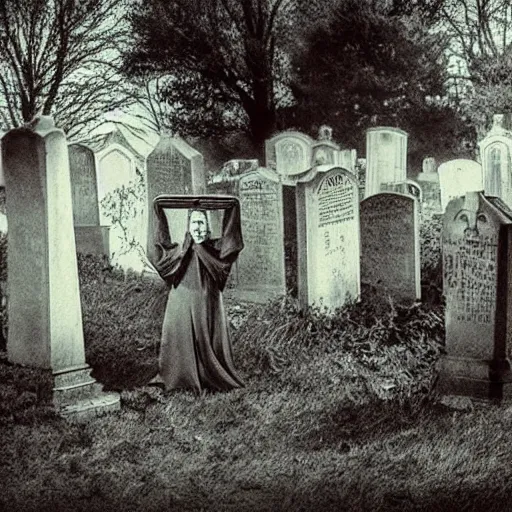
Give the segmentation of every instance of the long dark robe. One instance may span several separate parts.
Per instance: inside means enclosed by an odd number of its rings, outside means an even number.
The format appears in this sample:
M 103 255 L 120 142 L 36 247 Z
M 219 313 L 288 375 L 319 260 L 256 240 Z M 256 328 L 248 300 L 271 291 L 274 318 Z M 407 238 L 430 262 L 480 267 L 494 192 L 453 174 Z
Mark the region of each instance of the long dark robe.
M 239 204 L 225 210 L 223 224 L 222 237 L 218 239 L 209 239 L 198 245 L 187 232 L 183 246 L 171 242 L 166 220 L 162 210 L 157 207 L 158 226 L 154 264 L 160 275 L 170 287 L 162 329 L 162 336 L 159 363 L 159 374 L 167 390 L 178 389 L 189 389 L 200 393 L 204 388 L 217 391 L 243 387 L 243 383 L 234 367 L 231 345 L 222 294 L 231 268 L 243 246 L 240 225 Z

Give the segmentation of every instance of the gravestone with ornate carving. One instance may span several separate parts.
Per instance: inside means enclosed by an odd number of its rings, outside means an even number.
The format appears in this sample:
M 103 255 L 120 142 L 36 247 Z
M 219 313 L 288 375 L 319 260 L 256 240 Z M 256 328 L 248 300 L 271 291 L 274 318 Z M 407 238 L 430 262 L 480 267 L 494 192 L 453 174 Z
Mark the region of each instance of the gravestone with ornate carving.
M 512 206 L 512 133 L 510 119 L 510 115 L 498 114 L 493 116 L 493 124 L 490 130 L 484 138 L 479 143 L 480 153 L 482 161 L 483 175 L 483 186 L 486 195 L 500 197 L 508 206 Z
M 446 299 L 445 319 L 446 335 L 446 354 L 440 359 L 438 388 L 442 393 L 472 396 L 480 398 L 499 398 L 511 396 L 512 378 L 508 356 L 510 341 L 509 323 L 512 318 L 512 303 L 510 291 L 512 287 L 512 211 L 500 198 L 486 197 L 481 193 L 473 192 L 450 202 L 444 215 L 442 239 L 443 257 L 443 288 Z
M 360 294 L 360 271 L 359 196 L 357 180 L 351 172 L 341 168 L 332 168 L 324 172 L 316 172 L 297 184 L 297 210 L 299 275 L 298 284 L 299 299 L 303 308 L 312 305 L 325 307 L 330 314 L 337 308 L 342 307 L 346 302 L 357 300 Z

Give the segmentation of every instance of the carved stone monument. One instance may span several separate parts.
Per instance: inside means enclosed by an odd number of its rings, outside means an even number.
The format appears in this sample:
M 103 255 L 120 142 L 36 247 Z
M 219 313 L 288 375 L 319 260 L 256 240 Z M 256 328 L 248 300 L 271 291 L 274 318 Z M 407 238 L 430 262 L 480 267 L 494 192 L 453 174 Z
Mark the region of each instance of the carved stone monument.
M 502 398 L 511 396 L 512 382 L 508 352 L 510 348 L 510 321 L 512 317 L 512 304 L 510 292 L 512 284 L 512 211 L 500 198 L 485 197 L 482 193 L 471 192 L 462 197 L 450 201 L 444 215 L 442 238 L 443 254 L 443 286 L 446 299 L 445 321 L 446 329 L 446 354 L 440 359 L 438 388 L 442 393 L 472 396 L 480 398 Z
M 358 300 L 360 293 L 360 255 L 359 216 L 359 197 L 357 181 L 352 173 L 342 168 L 331 168 L 323 172 L 314 172 L 297 184 L 298 263 L 299 267 L 298 293 L 302 308 L 313 305 L 325 307 L 331 313 L 349 301 Z
M 94 412 L 119 409 L 119 398 L 118 394 L 101 394 L 85 360 L 81 309 L 74 232 L 68 152 L 64 133 L 55 127 L 52 119 L 42 116 L 33 129 L 20 128 L 9 131 L 2 139 L 2 154 L 7 192 L 7 209 L 9 221 L 8 265 L 9 327 L 7 348 L 9 362 L 51 370 L 54 378 L 54 400 L 62 414 L 85 415 Z
M 394 300 L 400 302 L 412 302 L 421 298 L 420 265 L 419 223 L 418 214 L 418 201 L 415 197 L 391 192 L 387 192 L 374 195 L 363 200 L 360 205 L 361 249 L 361 282 L 369 287 L 380 296 L 389 296 Z

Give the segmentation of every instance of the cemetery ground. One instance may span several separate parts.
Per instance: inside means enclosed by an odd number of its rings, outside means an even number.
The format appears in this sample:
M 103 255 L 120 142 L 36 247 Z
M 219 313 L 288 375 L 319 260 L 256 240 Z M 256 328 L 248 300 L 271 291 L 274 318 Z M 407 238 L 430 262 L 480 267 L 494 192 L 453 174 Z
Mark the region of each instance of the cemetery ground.
M 122 409 L 116 414 L 96 418 L 87 423 L 71 423 L 57 416 L 50 403 L 51 381 L 46 373 L 9 364 L 3 351 L 0 363 L 0 510 L 41 511 L 45 510 L 94 511 L 118 510 L 235 511 L 380 510 L 384 511 L 511 510 L 507 502 L 512 495 L 512 407 L 507 405 L 459 402 L 448 406 L 435 393 L 435 364 L 443 349 L 443 306 L 417 305 L 406 308 L 370 299 L 346 308 L 330 320 L 317 310 L 301 314 L 293 297 L 282 298 L 261 307 L 227 300 L 236 364 L 247 384 L 243 390 L 199 396 L 184 392 L 168 394 L 146 384 L 154 374 L 166 291 L 160 283 L 114 273 L 106 277 L 100 260 L 81 256 L 79 263 L 87 359 L 98 382 L 121 393 Z

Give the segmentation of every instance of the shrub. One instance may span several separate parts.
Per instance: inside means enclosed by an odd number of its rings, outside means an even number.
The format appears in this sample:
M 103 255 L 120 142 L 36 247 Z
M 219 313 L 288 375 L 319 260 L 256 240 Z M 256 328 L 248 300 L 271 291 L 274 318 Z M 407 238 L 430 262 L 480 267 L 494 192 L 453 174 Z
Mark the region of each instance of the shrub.
M 423 388 L 430 390 L 433 382 L 433 364 L 438 358 L 444 337 L 444 326 L 442 309 L 419 304 L 408 307 L 388 303 L 386 308 L 368 301 L 350 305 L 337 311 L 335 315 L 328 316 L 319 307 L 300 312 L 297 301 L 289 296 L 253 310 L 235 334 L 235 353 L 244 372 L 250 375 L 265 376 L 262 385 L 274 388 L 293 388 L 301 392 L 311 391 L 310 388 L 325 389 L 332 388 L 347 389 L 348 384 L 358 379 L 361 396 L 369 395 L 381 399 L 403 394 L 408 395 Z
M 423 288 L 423 300 L 430 303 L 439 304 L 442 299 L 442 246 L 441 242 L 442 228 L 442 215 L 436 215 L 422 223 L 420 227 L 420 239 L 421 277 Z

